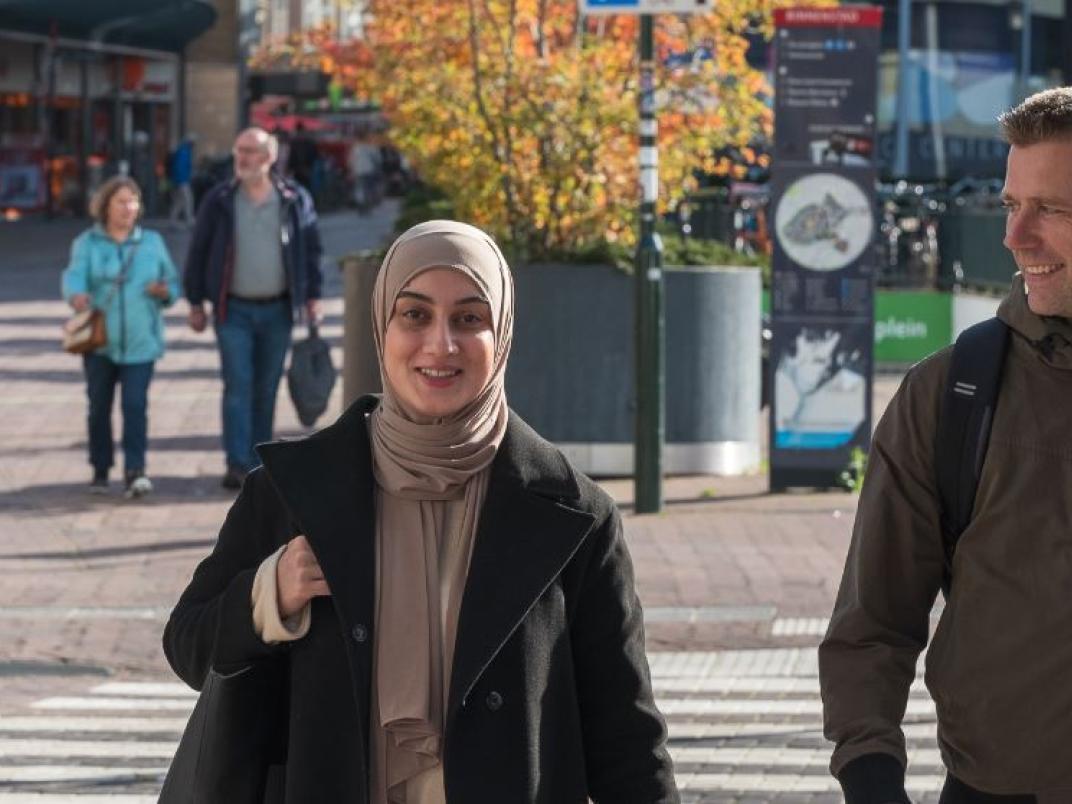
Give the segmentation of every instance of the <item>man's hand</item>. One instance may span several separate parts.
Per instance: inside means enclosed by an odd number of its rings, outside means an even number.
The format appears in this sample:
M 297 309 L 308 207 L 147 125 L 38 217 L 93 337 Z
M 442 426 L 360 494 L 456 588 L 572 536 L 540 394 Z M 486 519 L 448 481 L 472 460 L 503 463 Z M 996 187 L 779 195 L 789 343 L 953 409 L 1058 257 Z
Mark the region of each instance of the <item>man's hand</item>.
M 199 333 L 205 330 L 207 323 L 207 317 L 204 308 L 200 305 L 191 305 L 188 315 L 188 324 L 193 331 Z
M 331 593 L 318 562 L 309 544 L 304 535 L 298 535 L 288 543 L 277 564 L 277 595 L 280 618 L 285 619 L 299 612 L 312 598 L 320 596 L 330 596 Z
M 69 301 L 71 307 L 77 312 L 81 312 L 87 309 L 90 303 L 90 298 L 88 294 L 73 294 Z
M 157 282 L 148 283 L 145 287 L 146 294 L 161 301 L 166 301 L 170 296 L 170 291 L 167 283 L 163 281 L 155 281 Z
M 306 302 L 306 310 L 309 324 L 319 326 L 322 320 L 321 309 L 321 303 L 319 299 L 308 299 Z

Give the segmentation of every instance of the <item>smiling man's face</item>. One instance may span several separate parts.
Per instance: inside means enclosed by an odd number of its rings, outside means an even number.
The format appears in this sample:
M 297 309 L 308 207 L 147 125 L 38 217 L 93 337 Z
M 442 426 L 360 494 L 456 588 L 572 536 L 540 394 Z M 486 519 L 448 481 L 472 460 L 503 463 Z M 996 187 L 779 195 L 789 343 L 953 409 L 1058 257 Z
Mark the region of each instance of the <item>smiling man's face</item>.
M 1013 145 L 1009 153 L 1003 198 L 1007 213 L 1006 231 L 1004 244 L 1012 253 L 1025 281 L 1029 307 L 1036 315 L 1072 317 L 1072 139 L 1057 139 L 1024 146 Z

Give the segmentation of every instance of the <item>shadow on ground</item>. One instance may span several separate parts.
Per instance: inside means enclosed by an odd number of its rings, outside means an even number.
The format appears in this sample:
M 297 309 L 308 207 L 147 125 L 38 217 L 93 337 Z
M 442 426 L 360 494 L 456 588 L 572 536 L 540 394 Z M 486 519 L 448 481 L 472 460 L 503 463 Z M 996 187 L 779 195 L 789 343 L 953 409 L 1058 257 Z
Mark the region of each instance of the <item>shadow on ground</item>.
M 0 553 L 0 561 L 9 560 L 83 560 L 152 555 L 195 549 L 200 550 L 211 548 L 216 544 L 216 539 L 195 539 L 175 540 L 163 542 L 155 542 L 60 551 Z
M 223 473 L 193 477 L 181 477 L 149 473 L 154 486 L 153 494 L 137 500 L 125 500 L 122 491 L 122 483 L 113 479 L 108 495 L 96 495 L 89 493 L 89 473 L 88 465 L 86 483 L 67 483 L 41 484 L 0 492 L 0 512 L 31 513 L 72 513 L 117 506 L 141 506 L 172 505 L 186 503 L 201 503 L 211 500 L 226 500 L 235 498 L 235 492 L 224 489 L 219 485 Z

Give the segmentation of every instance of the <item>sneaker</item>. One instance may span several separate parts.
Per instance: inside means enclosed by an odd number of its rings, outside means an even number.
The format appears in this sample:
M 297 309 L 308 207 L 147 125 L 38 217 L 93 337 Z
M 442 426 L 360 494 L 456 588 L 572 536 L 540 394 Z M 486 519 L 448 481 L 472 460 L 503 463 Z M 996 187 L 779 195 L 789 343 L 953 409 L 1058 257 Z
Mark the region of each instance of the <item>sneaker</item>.
M 153 488 L 151 481 L 141 470 L 127 473 L 126 478 L 126 483 L 125 498 L 130 499 L 139 498 L 147 495 L 152 492 Z
M 248 472 L 242 469 L 232 466 L 228 466 L 227 470 L 221 481 L 221 486 L 226 489 L 233 490 L 240 490 Z
M 108 471 L 103 471 L 95 470 L 92 481 L 89 486 L 90 493 L 96 495 L 106 495 L 109 490 Z

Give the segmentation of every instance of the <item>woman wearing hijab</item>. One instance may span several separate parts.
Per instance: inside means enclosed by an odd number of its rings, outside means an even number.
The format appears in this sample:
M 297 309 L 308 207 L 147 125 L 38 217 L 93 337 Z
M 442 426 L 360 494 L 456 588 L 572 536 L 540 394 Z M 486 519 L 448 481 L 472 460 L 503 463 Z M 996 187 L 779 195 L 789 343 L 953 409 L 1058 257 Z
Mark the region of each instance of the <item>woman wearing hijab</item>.
M 611 499 L 506 407 L 504 380 L 513 326 L 513 280 L 495 241 L 474 226 L 435 220 L 406 231 L 388 250 L 373 292 L 373 324 L 384 394 L 358 400 L 336 423 L 305 440 L 261 446 L 262 468 L 250 474 L 221 531 L 215 550 L 200 565 L 167 624 L 163 647 L 174 670 L 198 690 L 212 670 L 226 684 L 242 684 L 243 670 L 259 663 L 284 661 L 287 668 L 285 743 L 264 795 L 270 801 L 392 804 L 678 802 L 665 741 L 665 725 L 654 705 L 644 650 L 642 615 L 619 517 Z

